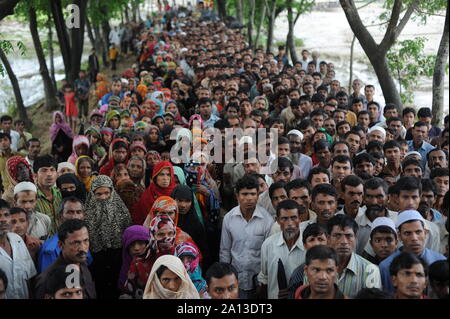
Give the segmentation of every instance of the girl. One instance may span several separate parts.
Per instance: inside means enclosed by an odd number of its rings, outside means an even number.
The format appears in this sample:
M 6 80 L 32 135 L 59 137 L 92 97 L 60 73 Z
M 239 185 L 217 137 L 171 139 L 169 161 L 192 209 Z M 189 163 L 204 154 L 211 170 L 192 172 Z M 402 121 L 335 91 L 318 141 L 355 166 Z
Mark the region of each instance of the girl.
M 73 132 L 76 130 L 77 119 L 78 113 L 76 102 L 77 102 L 76 94 L 70 84 L 66 84 L 64 87 L 65 110 L 65 114 L 69 120 L 69 124 Z

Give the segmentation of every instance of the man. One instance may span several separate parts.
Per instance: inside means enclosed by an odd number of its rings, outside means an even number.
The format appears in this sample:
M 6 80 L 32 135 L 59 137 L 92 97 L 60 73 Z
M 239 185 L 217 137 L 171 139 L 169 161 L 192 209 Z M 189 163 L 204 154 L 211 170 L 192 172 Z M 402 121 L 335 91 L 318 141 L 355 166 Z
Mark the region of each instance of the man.
M 419 152 L 422 158 L 422 166 L 425 167 L 428 152 L 435 148 L 426 141 L 428 137 L 428 127 L 426 123 L 420 121 L 415 123 L 412 131 L 413 139 L 408 141 L 407 140 L 409 151 L 415 151 Z
M 353 162 L 354 170 L 355 174 L 359 174 L 363 172 L 365 172 L 372 176 L 375 174 L 375 168 L 376 162 L 372 155 L 369 154 L 365 152 L 361 152 L 361 153 L 357 155 L 353 158 Z
M 319 167 L 326 169 L 330 169 L 332 153 L 331 154 L 330 146 L 328 142 L 322 139 L 320 139 L 313 144 L 314 153 L 318 162 L 314 167 L 314 168 Z
M 366 100 L 365 106 L 367 109 L 367 105 L 372 102 L 374 101 L 375 88 L 373 85 L 369 84 L 364 87 L 364 93 Z
M 428 167 L 431 169 L 439 167 L 444 168 L 448 167 L 449 166 L 448 157 L 448 152 L 444 149 L 434 148 L 436 149 L 431 150 L 427 155 L 427 159 Z
M 370 239 L 369 243 L 373 251 L 373 256 L 366 251 L 361 254 L 361 256 L 376 265 L 377 265 L 396 251 L 398 243 L 397 234 L 394 223 L 391 218 L 383 217 L 376 217 L 371 226 Z
M 312 200 L 311 207 L 317 216 L 306 221 L 301 223 L 300 228 L 302 232 L 308 225 L 316 222 L 321 225 L 326 225 L 328 221 L 336 214 L 337 206 L 337 196 L 336 189 L 332 185 L 328 184 L 318 184 L 312 191 Z
M 304 267 L 304 271 L 308 278 L 309 283 L 298 288 L 295 293 L 295 299 L 349 299 L 341 291 L 336 283 L 336 278 L 339 278 L 338 269 L 338 256 L 335 250 L 329 247 L 323 245 L 319 245 L 309 249 L 306 253 L 306 259 Z
M 227 263 L 223 263 L 215 262 L 208 270 L 205 275 L 205 279 L 208 287 L 208 293 L 211 299 L 239 299 L 239 290 L 238 273 L 236 269 L 231 264 Z
M 287 65 L 289 63 L 288 59 L 286 55 L 286 51 L 285 46 L 279 46 L 278 49 L 278 54 L 279 55 L 275 56 L 275 60 L 278 62 L 282 61 L 284 65 Z
M 311 189 L 313 189 L 316 185 L 321 184 L 329 184 L 331 180 L 331 176 L 329 170 L 321 167 L 316 167 L 311 170 L 309 175 L 308 177 L 308 181 L 310 185 Z
M 280 282 L 278 279 L 279 273 L 284 271 L 285 278 L 290 278 L 292 271 L 303 262 L 305 253 L 301 241 L 299 225 L 301 221 L 300 214 L 300 206 L 292 199 L 283 201 L 277 205 L 277 214 L 276 221 L 280 226 L 281 232 L 273 235 L 266 239 L 261 248 L 261 270 L 258 276 L 258 280 L 261 285 L 260 290 L 261 295 L 270 299 L 283 299 L 287 298 L 287 282 Z
M 364 191 L 363 186 L 363 181 L 357 176 L 353 175 L 349 175 L 344 178 L 341 183 L 341 187 L 343 195 L 344 201 L 344 207 L 339 211 L 335 214 L 343 214 L 351 217 L 354 219 L 359 215 L 363 213 L 361 207 L 363 200 Z
M 6 176 L 6 164 L 7 160 L 13 156 L 17 155 L 21 155 L 12 150 L 11 145 L 11 136 L 7 133 L 0 133 L 0 174 L 2 182 L 2 185 L 3 191 L 7 190 L 10 183 L 8 178 Z
M 379 122 L 380 120 L 380 111 L 381 107 L 378 102 L 373 101 L 372 102 L 368 102 L 367 106 L 367 110 L 369 114 L 370 121 L 370 125 L 368 126 L 373 126 Z
M 364 195 L 363 202 L 365 206 L 361 209 L 362 213 L 354 219 L 358 225 L 357 242 L 356 252 L 361 255 L 366 254 L 375 257 L 375 253 L 368 242 L 371 234 L 374 220 L 380 217 L 386 217 L 394 221 L 396 220 L 398 213 L 392 211 L 387 208 L 388 198 L 388 186 L 386 182 L 380 178 L 376 177 L 367 180 L 364 184 Z
M 352 130 L 348 132 L 343 136 L 343 140 L 346 141 L 349 146 L 350 154 L 350 158 L 352 158 L 359 152 L 361 144 L 361 138 L 357 131 L 353 130 Z
M 212 104 L 210 99 L 208 98 L 201 98 L 198 102 L 198 106 L 200 115 L 203 121 L 203 124 L 204 128 L 212 128 L 214 127 L 214 123 L 218 121 L 220 118 L 213 114 L 212 113 Z
M 8 134 L 10 137 L 11 149 L 14 153 L 18 151 L 18 145 L 20 138 L 20 134 L 16 131 L 12 129 L 13 121 L 12 117 L 8 115 L 3 115 L 0 119 L 0 133 Z
M 402 173 L 402 169 L 400 155 L 400 146 L 397 141 L 392 140 L 387 142 L 383 145 L 383 149 L 386 160 L 387 163 L 382 172 L 384 174 L 390 174 L 398 179 Z
M 421 199 L 419 205 L 418 210 L 425 219 L 432 222 L 436 223 L 438 225 L 444 222 L 443 216 L 440 212 L 433 208 L 436 201 L 437 196 L 437 187 L 434 181 L 430 179 L 421 179 L 421 184 L 422 188 Z
M 346 215 L 336 215 L 328 221 L 327 227 L 328 235 L 328 246 L 336 250 L 338 258 L 338 272 L 337 285 L 344 295 L 353 299 L 362 288 L 381 288 L 380 272 L 377 266 L 356 254 L 354 251 L 356 244 L 356 238 L 358 226 L 352 218 Z
M 57 232 L 56 234 L 48 239 L 44 242 L 40 251 L 39 251 L 37 267 L 38 273 L 41 273 L 47 269 L 58 257 L 60 255 L 61 249 L 58 245 L 59 239 Z M 72 196 L 63 199 L 61 203 L 59 212 L 58 217 L 60 220 L 61 224 L 68 220 L 73 219 L 77 219 L 84 220 L 85 214 L 84 208 L 82 202 L 76 197 Z M 89 266 L 92 262 L 92 256 L 88 250 L 87 262 Z
M 368 142 L 375 141 L 377 141 L 381 143 L 382 144 L 384 144 L 386 139 L 386 130 L 380 126 L 372 126 L 368 131 Z
M 396 225 L 398 232 L 398 237 L 404 245 L 387 258 L 381 262 L 379 266 L 384 290 L 392 292 L 394 291 L 393 281 L 390 275 L 390 269 L 392 261 L 402 252 L 409 252 L 424 260 L 429 265 L 438 260 L 445 260 L 444 256 L 436 252 L 425 247 L 425 241 L 428 230 L 425 229 L 424 225 L 424 220 L 420 213 L 414 210 L 407 210 L 398 215 Z
M 18 142 L 18 146 L 17 151 L 21 153 L 22 154 L 26 154 L 27 152 L 26 148 L 27 142 L 27 141 L 31 139 L 32 137 L 31 133 L 25 131 L 25 123 L 24 121 L 19 119 L 19 120 L 14 121 L 14 125 L 16 130 L 19 134 L 20 138 Z
M 14 207 L 10 209 L 11 223 L 11 231 L 15 233 L 21 237 L 25 244 L 35 264 L 37 260 L 37 254 L 42 244 L 40 240 L 32 236 L 27 234 L 30 222 L 29 220 L 30 218 L 29 214 L 23 209 L 18 207 Z
M 363 110 L 357 113 L 357 119 L 358 125 L 362 127 L 366 133 L 368 131 L 370 122 L 370 119 L 368 111 Z
M 25 211 L 28 216 L 29 221 L 29 225 L 27 230 L 27 234 L 38 239 L 43 241 L 46 240 L 49 235 L 52 226 L 50 217 L 36 210 L 37 204 L 38 191 L 36 187 L 33 183 L 29 182 L 21 182 L 14 187 L 14 202 L 15 206 L 21 208 Z
M 61 250 L 61 253 L 57 259 L 43 272 L 36 279 L 35 293 L 36 299 L 43 299 L 45 296 L 45 283 L 49 280 L 51 272 L 57 267 L 62 266 L 66 267 L 71 264 L 74 264 L 78 266 L 80 270 L 80 279 L 84 284 L 84 295 L 86 299 L 95 299 L 96 295 L 95 286 L 86 263 L 89 246 L 89 235 L 86 223 L 79 219 L 70 219 L 63 223 L 58 230 L 58 244 Z
M 246 175 L 237 182 L 235 190 L 237 200 L 239 205 L 226 214 L 223 221 L 220 248 L 220 262 L 230 263 L 238 269 L 240 281 L 239 294 L 242 299 L 252 299 L 256 298 L 255 286 L 253 277 L 259 273 L 261 265 L 260 255 L 263 242 L 269 235 L 273 220 L 272 216 L 263 208 L 257 205 L 258 195 L 258 182 L 253 178 Z
M 279 158 L 283 157 L 289 159 L 290 157 L 290 144 L 288 138 L 279 135 L 277 143 L 278 145 L 278 151 L 276 155 Z M 302 177 L 301 173 L 301 169 L 295 164 L 293 164 L 293 170 L 292 174 L 291 179 L 294 179 Z
M 79 280 L 72 280 L 75 278 L 80 278 L 80 274 L 79 267 L 75 264 L 70 264 L 68 265 L 61 265 L 54 268 L 48 275 L 48 279 L 45 283 L 45 287 L 44 296 L 45 299 L 61 299 L 65 300 L 78 299 L 84 299 L 84 283 Z
M 423 107 L 418 110 L 417 115 L 420 122 L 424 122 L 427 125 L 428 129 L 428 137 L 430 140 L 435 137 L 440 137 L 441 135 L 441 129 L 431 124 L 432 123 L 432 119 L 433 117 L 431 109 L 428 107 Z
M 344 120 L 342 121 L 337 122 L 336 127 L 338 138 L 339 141 L 345 141 L 345 134 L 351 131 L 351 124 L 348 122 Z
M 331 148 L 332 154 L 332 158 L 334 158 L 339 155 L 344 155 L 348 157 L 350 154 L 349 148 L 348 144 L 344 141 L 336 141 L 332 144 Z
M 402 120 L 398 117 L 390 117 L 386 122 L 387 128 L 393 131 L 395 140 L 404 139 L 406 134 L 406 128 L 405 130 L 402 124 Z
M 62 198 L 62 196 L 58 188 L 54 186 L 57 178 L 57 164 L 55 159 L 50 155 L 44 155 L 36 158 L 34 162 L 33 169 L 35 173 L 35 179 L 37 182 L 37 195 L 38 197 L 36 205 L 36 210 L 50 217 L 51 221 L 51 228 L 49 234 L 51 236 L 56 233 L 59 223 L 57 217 L 58 208 Z
M 32 259 L 25 244 L 19 235 L 9 232 L 10 228 L 10 220 L 11 220 L 9 204 L 4 200 L 0 198 L 0 269 L 5 272 L 8 284 L 2 283 L 6 286 L 6 299 L 28 299 L 31 294 L 29 288 L 29 280 L 36 275 L 36 270 Z
M 25 158 L 26 160 L 29 164 L 34 173 L 37 173 L 33 171 L 34 160 L 39 156 L 41 149 L 41 144 L 39 139 L 35 138 L 30 138 L 27 142 L 26 146 L 28 155 Z
M 430 179 L 434 181 L 437 187 L 437 196 L 435 204 L 433 208 L 440 210 L 444 203 L 444 198 L 445 194 L 449 191 L 449 169 L 448 167 L 446 168 L 435 168 L 431 170 L 430 175 Z
M 394 258 L 389 268 L 389 274 L 391 278 L 392 284 L 395 289 L 394 298 L 397 299 L 428 299 L 430 298 L 424 295 L 427 284 L 428 266 L 424 261 L 414 254 L 404 251 Z
M 402 176 L 410 176 L 415 177 L 421 179 L 423 176 L 424 172 L 422 165 L 420 161 L 413 158 L 408 158 L 403 161 L 402 166 Z
M 96 83 L 97 74 L 99 73 L 100 69 L 100 65 L 98 59 L 97 55 L 96 57 L 96 52 L 94 48 L 92 48 L 91 53 L 89 56 L 88 61 L 88 67 L 89 71 L 90 83 Z
M 430 296 L 434 299 L 449 299 L 449 264 L 448 259 L 444 261 L 437 261 L 430 265 L 428 274 L 429 278 L 429 282 L 431 290 Z
M 331 167 L 332 179 L 331 183 L 336 189 L 338 193 L 338 198 L 336 198 L 340 200 L 342 207 L 343 205 L 343 197 L 341 185 L 342 180 L 347 176 L 352 175 L 352 161 L 348 156 L 344 155 L 338 155 L 333 158 Z M 343 207 L 339 208 L 340 209 Z

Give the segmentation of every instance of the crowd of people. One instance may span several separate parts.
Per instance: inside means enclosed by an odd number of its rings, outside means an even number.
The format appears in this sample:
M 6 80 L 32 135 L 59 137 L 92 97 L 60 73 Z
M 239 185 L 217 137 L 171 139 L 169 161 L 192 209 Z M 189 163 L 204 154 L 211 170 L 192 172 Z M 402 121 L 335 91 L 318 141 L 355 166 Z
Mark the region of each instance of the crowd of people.
M 110 40 L 120 58 L 129 53 L 120 38 L 132 45 L 133 65 L 110 79 L 101 70 L 93 49 L 88 72 L 82 70 L 76 83 L 64 83 L 62 109 L 53 113 L 49 136 L 52 144 L 50 154 L 41 154 L 41 144 L 48 136 L 34 137 L 24 130 L 24 123 L 4 114 L 0 119 L 0 169 L 1 175 L 0 226 L 0 299 L 376 299 L 419 299 L 448 298 L 449 126 L 447 114 L 443 129 L 432 125 L 432 113 L 428 107 L 399 109 L 395 104 L 382 105 L 374 99 L 375 87 L 355 79 L 350 93 L 343 88 L 333 64 L 319 59 L 319 53 L 303 50 L 301 59 L 290 64 L 281 46 L 277 55 L 248 47 L 241 28 L 231 28 L 220 21 L 202 21 L 197 11 L 181 18 L 173 11 L 157 14 L 121 37 L 114 28 Z M 214 128 L 223 133 L 232 128 L 243 133 L 228 140 L 201 133 Z M 269 161 L 263 162 L 249 151 L 274 144 L 276 149 L 266 148 Z M 173 153 L 174 147 L 199 143 L 201 151 Z M 222 161 L 207 152 L 212 144 L 221 144 Z M 225 161 L 225 155 L 243 153 L 243 161 Z M 93 99 L 99 100 L 88 115 Z

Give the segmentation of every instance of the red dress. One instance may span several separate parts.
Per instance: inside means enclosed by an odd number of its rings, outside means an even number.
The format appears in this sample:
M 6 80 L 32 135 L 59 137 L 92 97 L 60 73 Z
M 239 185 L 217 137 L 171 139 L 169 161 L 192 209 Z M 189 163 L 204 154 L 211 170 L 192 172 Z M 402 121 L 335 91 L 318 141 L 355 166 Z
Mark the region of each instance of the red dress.
M 75 100 L 75 93 L 73 92 L 71 93 L 66 93 L 64 94 L 65 102 L 65 115 L 68 116 L 78 116 L 77 106 Z

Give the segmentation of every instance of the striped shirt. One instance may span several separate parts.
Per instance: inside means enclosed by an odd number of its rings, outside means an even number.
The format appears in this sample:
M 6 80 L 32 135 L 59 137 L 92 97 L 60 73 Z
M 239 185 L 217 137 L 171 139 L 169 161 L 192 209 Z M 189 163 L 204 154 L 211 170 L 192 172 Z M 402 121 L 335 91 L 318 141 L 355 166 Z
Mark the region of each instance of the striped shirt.
M 52 201 L 48 200 L 44 193 L 38 187 L 38 198 L 35 210 L 40 212 L 50 217 L 51 221 L 51 225 L 50 232 L 48 236 L 49 237 L 53 236 L 56 233 L 59 226 L 58 210 L 62 199 L 62 196 L 60 192 L 55 186 L 51 188 L 52 197 Z

